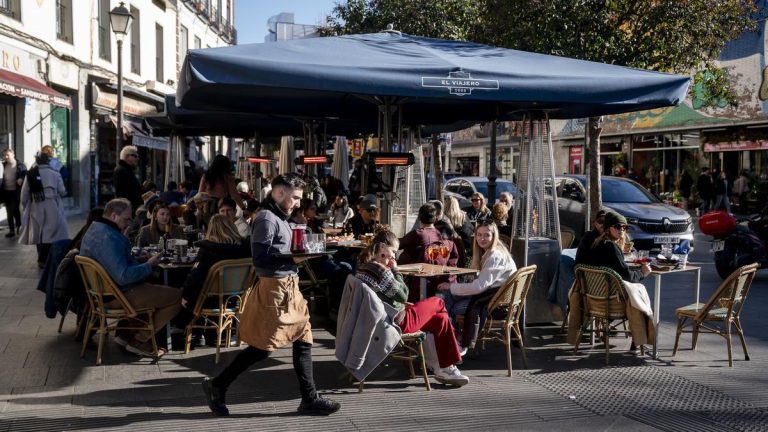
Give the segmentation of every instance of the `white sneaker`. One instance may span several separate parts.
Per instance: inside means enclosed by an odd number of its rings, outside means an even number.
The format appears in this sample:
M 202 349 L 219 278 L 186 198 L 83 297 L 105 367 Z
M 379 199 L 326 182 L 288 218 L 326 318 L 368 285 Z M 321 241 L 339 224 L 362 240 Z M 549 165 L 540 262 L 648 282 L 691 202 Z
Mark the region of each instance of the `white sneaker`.
M 439 368 L 435 370 L 434 376 L 437 381 L 443 384 L 459 387 L 463 386 L 469 383 L 469 378 L 461 373 L 458 368 L 454 365 L 444 368 Z

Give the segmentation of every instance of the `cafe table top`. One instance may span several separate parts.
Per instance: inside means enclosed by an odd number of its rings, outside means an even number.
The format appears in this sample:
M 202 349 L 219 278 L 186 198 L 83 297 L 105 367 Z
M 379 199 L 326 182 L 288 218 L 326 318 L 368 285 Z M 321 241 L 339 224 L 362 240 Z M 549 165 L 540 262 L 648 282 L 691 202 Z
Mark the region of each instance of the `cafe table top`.
M 398 271 L 405 275 L 424 278 L 429 277 L 449 275 L 478 274 L 478 270 L 475 269 L 445 266 L 445 271 L 443 266 L 425 263 L 418 263 L 416 264 L 409 264 L 398 266 Z

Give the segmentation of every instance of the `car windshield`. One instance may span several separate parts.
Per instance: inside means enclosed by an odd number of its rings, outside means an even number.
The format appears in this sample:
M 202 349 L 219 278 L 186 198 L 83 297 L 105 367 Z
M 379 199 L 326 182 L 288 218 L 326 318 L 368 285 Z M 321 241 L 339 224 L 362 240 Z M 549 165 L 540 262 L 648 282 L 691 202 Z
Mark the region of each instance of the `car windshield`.
M 602 189 L 602 201 L 609 203 L 655 203 L 659 201 L 644 189 L 633 182 L 616 180 L 603 179 L 601 183 Z
M 498 197 L 500 193 L 504 192 L 508 192 L 514 194 L 516 188 L 512 182 L 496 182 L 496 196 Z M 482 182 L 473 182 L 474 185 L 477 191 L 483 194 L 484 197 L 488 197 L 488 184 L 487 180 Z

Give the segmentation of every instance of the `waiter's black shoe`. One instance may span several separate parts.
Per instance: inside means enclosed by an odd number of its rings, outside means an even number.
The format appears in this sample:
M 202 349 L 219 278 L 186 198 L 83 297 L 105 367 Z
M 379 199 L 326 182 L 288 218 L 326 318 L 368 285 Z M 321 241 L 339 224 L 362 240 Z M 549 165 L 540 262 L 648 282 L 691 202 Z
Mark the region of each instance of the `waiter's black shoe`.
M 5 235 L 6 238 L 10 238 L 15 237 L 16 234 L 15 233 L 12 229 L 10 232 Z
M 206 400 L 212 413 L 217 416 L 229 416 L 229 411 L 225 404 L 225 396 L 226 390 L 216 386 L 210 378 L 205 378 L 202 383 L 203 390 L 206 396 Z
M 340 403 L 331 400 L 323 398 L 319 396 L 311 402 L 307 403 L 302 401 L 297 410 L 300 414 L 313 415 L 324 415 L 326 416 L 336 412 L 340 409 Z

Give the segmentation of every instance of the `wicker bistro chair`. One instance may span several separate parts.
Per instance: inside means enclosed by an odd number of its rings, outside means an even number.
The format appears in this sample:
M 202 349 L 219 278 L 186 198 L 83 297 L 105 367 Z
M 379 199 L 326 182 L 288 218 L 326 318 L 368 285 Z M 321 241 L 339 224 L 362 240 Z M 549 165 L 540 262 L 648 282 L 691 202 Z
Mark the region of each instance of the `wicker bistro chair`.
M 232 328 L 235 320 L 238 320 L 249 291 L 254 284 L 255 276 L 251 258 L 236 259 L 219 261 L 212 266 L 207 276 L 202 290 L 194 307 L 193 313 L 194 317 L 185 329 L 185 354 L 189 354 L 192 338 L 192 329 L 215 329 L 217 333 L 215 364 L 219 363 L 222 334 L 226 331 L 226 347 L 231 345 Z M 206 307 L 206 299 L 216 299 L 215 307 Z
M 699 333 L 710 333 L 720 335 L 726 339 L 727 346 L 729 367 L 733 367 L 731 335 L 731 325 L 735 327 L 742 344 L 745 360 L 750 360 L 740 320 L 740 315 L 757 269 L 760 264 L 754 263 L 739 268 L 732 273 L 719 287 L 706 303 L 695 303 L 677 309 L 675 313 L 678 320 L 673 356 L 676 354 L 681 333 L 692 333 L 692 349 L 696 348 Z
M 408 365 L 409 371 L 409 378 L 413 379 L 416 377 L 414 365 L 414 361 L 418 361 L 421 368 L 426 390 L 431 392 L 431 387 L 425 361 L 425 356 L 423 348 L 423 344 L 426 338 L 426 333 L 422 331 L 412 333 L 405 333 L 401 334 L 401 339 L 398 345 L 393 352 L 389 354 L 389 358 L 402 361 Z M 358 392 L 363 392 L 364 380 L 358 383 Z
M 536 264 L 519 269 L 507 280 L 491 299 L 487 306 L 487 318 L 480 329 L 477 339 L 484 348 L 485 341 L 500 341 L 506 346 L 508 377 L 512 377 L 512 360 L 511 347 L 513 340 L 517 340 L 520 345 L 524 367 L 528 368 L 523 338 L 519 323 L 528 292 L 537 268 Z
M 132 330 L 148 330 L 151 334 L 155 333 L 153 322 L 154 308 L 135 309 L 126 298 L 100 264 L 94 260 L 83 256 L 76 256 L 75 261 L 80 271 L 84 284 L 90 308 L 85 317 L 87 323 L 80 357 L 84 356 L 92 329 L 99 323 L 96 332 L 99 336 L 97 349 L 96 366 L 101 364 L 103 347 L 106 334 L 116 329 L 120 320 L 130 319 L 131 326 L 120 326 L 121 329 Z M 158 350 L 154 336 L 152 337 L 153 353 L 157 356 Z M 119 307 L 105 306 L 117 300 Z
M 611 327 L 612 322 L 619 320 L 626 325 L 628 318 L 626 310 L 628 299 L 623 285 L 621 276 L 611 269 L 606 267 L 597 267 L 578 264 L 575 268 L 575 274 L 582 296 L 582 304 L 583 316 L 581 334 L 588 330 L 588 326 L 592 323 L 593 341 L 595 332 L 601 334 L 605 345 L 606 365 L 609 361 L 610 347 L 609 339 L 611 331 L 616 327 Z M 576 341 L 574 352 L 578 351 L 581 338 Z M 628 335 L 626 328 L 624 333 Z

